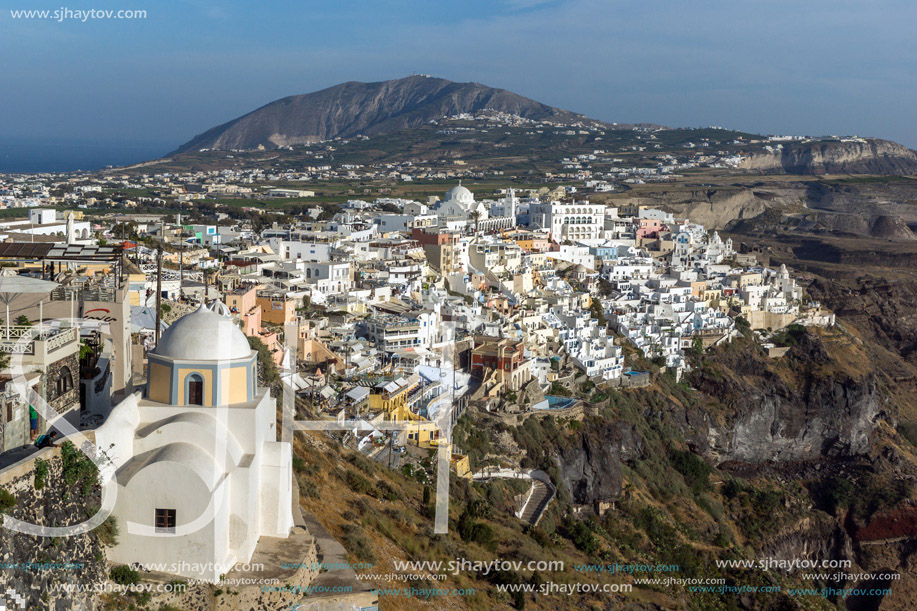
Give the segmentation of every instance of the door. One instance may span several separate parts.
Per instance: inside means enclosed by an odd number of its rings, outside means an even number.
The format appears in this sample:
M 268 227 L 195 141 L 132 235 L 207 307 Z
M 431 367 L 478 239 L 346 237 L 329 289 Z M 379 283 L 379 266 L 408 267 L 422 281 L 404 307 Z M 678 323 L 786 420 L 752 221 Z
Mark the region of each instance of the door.
M 192 375 L 189 381 L 188 398 L 188 405 L 203 405 L 203 395 L 204 387 L 203 380 L 200 376 Z

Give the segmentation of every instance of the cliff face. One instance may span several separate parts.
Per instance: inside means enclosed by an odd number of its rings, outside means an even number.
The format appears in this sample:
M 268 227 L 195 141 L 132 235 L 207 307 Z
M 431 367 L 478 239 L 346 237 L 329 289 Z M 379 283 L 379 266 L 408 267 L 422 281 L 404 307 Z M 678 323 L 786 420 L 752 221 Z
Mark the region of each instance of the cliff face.
M 873 418 L 880 412 L 874 377 L 870 376 L 868 380 L 818 380 L 803 388 L 791 388 L 779 384 L 753 391 L 747 397 L 747 403 L 729 428 L 725 432 L 717 448 L 726 459 L 750 462 L 808 460 L 824 457 L 840 457 L 864 454 L 869 450 L 869 434 L 874 427 Z
M 724 404 L 727 414 L 721 423 L 709 428 L 710 451 L 722 461 L 738 461 L 754 463 L 814 460 L 821 458 L 843 458 L 868 453 L 870 446 L 870 435 L 883 408 L 876 387 L 875 374 L 866 358 L 853 347 L 832 346 L 831 353 L 820 340 L 804 335 L 798 344 L 779 360 L 768 359 L 749 346 L 737 346 L 721 350 L 716 356 L 717 366 L 701 368 L 691 374 L 689 382 Z
M 272 148 L 364 134 L 371 134 L 418 126 L 450 115 L 488 110 L 513 114 L 531 119 L 551 119 L 561 122 L 599 123 L 582 115 L 548 106 L 505 90 L 492 88 L 476 83 L 458 83 L 433 77 L 413 76 L 401 79 L 372 83 L 349 82 L 310 94 L 292 96 L 275 101 L 246 115 L 202 133 L 169 155 L 174 155 L 204 148 L 222 150 L 237 149 Z
M 642 453 L 643 445 L 639 434 L 631 427 L 622 422 L 609 423 L 601 430 L 595 430 L 579 434 L 572 443 L 560 447 L 554 459 L 558 469 L 557 473 L 562 485 L 570 494 L 572 503 L 579 505 L 587 505 L 599 502 L 612 502 L 620 497 L 622 486 L 622 462 L 629 460 Z
M 740 166 L 744 169 L 770 173 L 807 174 L 836 174 L 841 173 L 895 175 L 911 175 L 917 173 L 917 153 L 899 144 L 890 141 L 875 139 L 866 139 L 855 142 L 819 142 L 799 144 L 784 144 L 780 150 L 754 152 L 749 154 Z
M 637 390 L 628 396 L 639 405 L 640 419 L 666 423 L 690 449 L 720 461 L 757 464 L 849 458 L 870 452 L 870 436 L 884 407 L 868 359 L 853 346 L 827 345 L 826 341 L 805 333 L 782 359 L 767 359 L 756 345 L 740 340 L 715 350 L 687 377 L 687 383 L 702 393 L 702 399 L 694 406 L 667 399 L 657 390 Z M 562 442 L 552 453 L 558 483 L 569 492 L 571 503 L 582 505 L 619 500 L 622 489 L 622 464 L 652 455 L 651 442 L 645 440 L 634 424 L 621 420 L 592 419 L 587 428 Z

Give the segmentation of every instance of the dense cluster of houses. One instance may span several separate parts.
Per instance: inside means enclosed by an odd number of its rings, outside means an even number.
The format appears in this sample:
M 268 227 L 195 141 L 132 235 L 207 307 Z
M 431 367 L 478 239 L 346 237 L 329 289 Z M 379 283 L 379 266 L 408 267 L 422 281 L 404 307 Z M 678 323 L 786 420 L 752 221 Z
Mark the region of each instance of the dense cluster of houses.
M 92 250 L 103 240 L 121 253 L 125 270 L 114 298 L 128 314 L 119 318 L 119 342 L 130 336 L 141 360 L 173 316 L 155 307 L 159 300 L 180 314 L 196 303 L 214 303 L 250 337 L 262 344 L 295 392 L 326 417 L 357 416 L 371 422 L 413 422 L 412 441 L 430 444 L 442 439 L 469 399 L 524 410 L 551 408 L 551 384 L 571 369 L 598 384 L 621 385 L 644 373 L 631 370 L 624 358 L 628 344 L 649 361 L 680 376 L 688 365 L 687 352 L 730 340 L 745 328 L 773 332 L 794 323 L 832 325 L 834 316 L 810 301 L 786 268 L 770 269 L 716 232 L 627 199 L 614 206 L 506 190 L 480 197 L 459 183 L 441 197 L 422 202 L 393 198 L 348 201 L 339 212 L 322 220 L 304 217 L 257 229 L 248 222 L 184 220 L 181 215 L 117 215 L 92 220 L 32 207 L 29 221 L 0 222 L 0 232 L 9 241 Z M 108 271 L 73 263 L 57 276 L 64 285 L 109 281 Z M 353 441 L 362 448 L 371 438 L 355 430 Z

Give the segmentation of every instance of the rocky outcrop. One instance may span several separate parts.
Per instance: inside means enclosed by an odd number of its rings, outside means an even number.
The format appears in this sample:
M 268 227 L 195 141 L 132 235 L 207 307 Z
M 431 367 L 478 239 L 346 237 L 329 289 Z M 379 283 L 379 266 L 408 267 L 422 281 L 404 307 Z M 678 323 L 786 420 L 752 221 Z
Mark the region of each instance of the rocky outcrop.
M 874 427 L 873 420 L 880 410 L 874 377 L 867 380 L 815 380 L 806 388 L 790 388 L 779 384 L 761 389 L 748 395 L 746 404 L 720 441 L 726 443 L 718 449 L 729 459 L 750 462 L 811 460 L 823 457 L 841 457 L 865 454 L 869 449 L 869 435 Z
M 689 378 L 692 384 L 723 403 L 728 413 L 721 423 L 710 427 L 709 433 L 710 452 L 719 460 L 752 463 L 800 461 L 826 458 L 843 458 L 865 454 L 870 449 L 870 435 L 882 408 L 875 377 L 867 358 L 851 346 L 831 348 L 847 352 L 840 361 L 829 353 L 819 339 L 804 334 L 798 344 L 779 360 L 767 359 L 753 347 L 745 344 L 721 350 L 715 356 L 725 368 L 706 366 L 692 373 Z
M 91 611 L 97 608 L 98 601 L 92 591 L 93 586 L 106 582 L 107 565 L 102 548 L 95 533 L 61 537 L 44 537 L 25 534 L 4 528 L 0 534 L 0 560 L 3 564 L 0 581 L 4 592 L 10 590 L 25 598 L 27 609 L 61 611 L 65 610 Z M 48 465 L 47 483 L 38 491 L 34 486 L 35 473 L 28 468 L 15 471 L 15 477 L 2 477 L 2 488 L 16 498 L 16 504 L 5 513 L 27 523 L 45 526 L 63 526 L 81 523 L 95 512 L 100 503 L 98 488 L 88 496 L 63 481 L 61 457 L 49 453 L 44 455 Z M 9 596 L 7 600 L 7 608 L 17 608 Z M 69 592 L 64 589 L 72 586 L 75 591 Z M 80 592 L 76 592 L 76 587 L 85 588 Z
M 637 432 L 630 426 L 622 422 L 606 422 L 601 428 L 580 433 L 573 442 L 559 448 L 554 458 L 557 468 L 557 475 L 560 483 L 568 492 L 573 503 L 579 505 L 588 505 L 611 502 L 620 498 L 622 486 L 622 462 L 639 456 L 643 450 L 642 440 Z
M 772 186 L 766 190 L 753 187 L 701 188 L 703 187 L 670 189 L 662 187 L 651 192 L 641 193 L 640 197 L 617 199 L 608 198 L 603 201 L 612 205 L 617 205 L 622 202 L 635 203 L 670 211 L 679 218 L 687 218 L 708 228 L 718 230 L 728 228 L 738 222 L 758 217 L 767 210 L 774 207 L 797 207 L 801 209 L 805 192 L 799 185 L 790 183 L 786 185 Z
M 917 174 L 917 153 L 895 142 L 877 139 L 860 139 L 852 141 L 820 141 L 797 144 L 785 144 L 766 150 L 750 152 L 739 166 L 744 169 L 769 173 L 806 174 L 855 174 L 910 175 Z
M 273 148 L 359 135 L 368 135 L 418 126 L 452 115 L 485 111 L 503 112 L 535 120 L 546 119 L 564 123 L 601 124 L 582 115 L 543 104 L 502 89 L 496 89 L 476 83 L 460 83 L 420 75 L 400 79 L 373 83 L 348 82 L 317 92 L 280 99 L 239 118 L 206 131 L 174 151 L 170 156 L 206 148 L 219 150 Z

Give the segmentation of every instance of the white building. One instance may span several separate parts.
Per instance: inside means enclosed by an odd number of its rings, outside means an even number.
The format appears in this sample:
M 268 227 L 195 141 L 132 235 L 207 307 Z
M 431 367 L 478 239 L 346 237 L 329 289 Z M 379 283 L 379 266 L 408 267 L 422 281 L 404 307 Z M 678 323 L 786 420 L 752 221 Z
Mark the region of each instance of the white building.
M 314 290 L 326 295 L 345 293 L 351 290 L 353 286 L 350 263 L 330 262 L 302 262 L 300 265 L 307 284 L 312 285 Z
M 549 231 L 553 240 L 560 242 L 567 240 L 594 243 L 604 237 L 605 217 L 605 205 L 582 203 L 567 204 L 557 202 L 533 204 L 530 207 L 530 222 L 532 226 L 543 228 Z
M 145 396 L 133 395 L 114 408 L 108 419 L 96 432 L 97 447 L 111 459 L 115 471 L 102 474 L 115 477 L 117 495 L 113 512 L 120 529 L 118 544 L 109 551 L 109 561 L 128 564 L 175 566 L 174 574 L 216 582 L 236 564 L 250 562 L 260 536 L 286 538 L 293 527 L 291 445 L 277 440 L 275 401 L 267 388 L 257 387 L 257 355 L 240 329 L 227 317 L 202 307 L 176 321 L 164 333 L 156 349 L 149 353 L 149 374 Z

